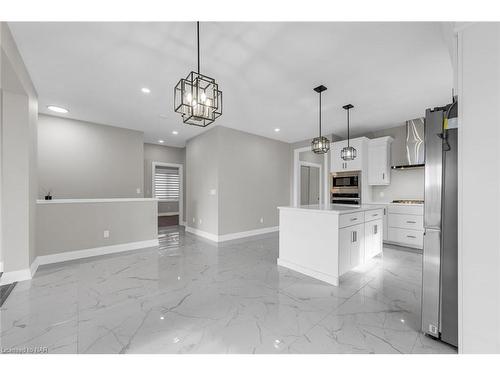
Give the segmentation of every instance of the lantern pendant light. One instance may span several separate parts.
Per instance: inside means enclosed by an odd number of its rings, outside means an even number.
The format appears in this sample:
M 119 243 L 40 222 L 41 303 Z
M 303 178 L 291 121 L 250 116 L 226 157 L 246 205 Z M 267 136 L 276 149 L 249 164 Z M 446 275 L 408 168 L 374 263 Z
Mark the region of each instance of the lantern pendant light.
M 328 152 L 330 147 L 330 141 L 325 137 L 321 135 L 321 110 L 322 104 L 321 100 L 322 96 L 322 92 L 327 90 L 326 86 L 321 85 L 313 89 L 319 94 L 319 137 L 314 138 L 311 143 L 312 147 L 312 151 L 317 154 L 324 154 Z
M 183 122 L 190 125 L 205 127 L 215 121 L 215 119 L 222 115 L 222 92 L 218 89 L 218 85 L 214 79 L 200 73 L 200 47 L 199 22 L 197 22 L 197 59 L 198 64 L 196 72 L 191 71 L 185 79 L 181 79 L 174 88 L 174 111 L 181 114 Z
M 357 155 L 357 151 L 354 147 L 350 146 L 350 138 L 349 140 L 350 134 L 349 135 L 350 129 L 350 109 L 354 108 L 355 107 L 351 104 L 347 104 L 342 107 L 347 111 L 347 147 L 344 147 L 341 151 L 341 157 L 344 161 L 348 161 L 353 160 L 355 159 Z

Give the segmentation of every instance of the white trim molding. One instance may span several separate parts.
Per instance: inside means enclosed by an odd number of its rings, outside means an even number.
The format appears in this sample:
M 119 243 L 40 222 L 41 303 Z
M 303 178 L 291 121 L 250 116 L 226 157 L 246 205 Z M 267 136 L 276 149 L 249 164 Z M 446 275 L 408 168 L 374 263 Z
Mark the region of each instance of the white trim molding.
M 165 212 L 161 213 L 158 213 L 158 216 L 172 216 L 179 215 L 179 212 Z
M 240 232 L 231 233 L 222 235 L 217 235 L 210 233 L 194 228 L 190 227 L 186 227 L 186 232 L 191 233 L 215 242 L 223 242 L 238 239 L 259 235 L 271 233 L 279 231 L 279 226 L 269 227 L 252 230 Z
M 38 199 L 36 204 L 64 204 L 85 203 L 110 203 L 131 202 L 154 201 L 158 201 L 158 198 L 106 198 L 100 199 L 58 199 L 46 200 Z
M 158 239 L 140 241 L 93 248 L 46 255 L 42 256 L 38 256 L 34 261 L 37 262 L 37 266 L 42 265 L 57 263 L 73 260 L 86 258 L 129 251 L 158 246 L 159 244 Z
M 215 242 L 219 242 L 218 239 L 218 235 L 217 235 L 194 228 L 186 226 L 185 229 L 186 232 L 202 237 Z
M 4 262 L 0 261 L 0 272 L 3 272 L 4 267 L 3 269 L 3 263 Z
M 3 273 L 1 278 L 0 281 L 0 285 L 4 285 L 26 280 L 30 280 L 32 278 L 30 268 L 20 270 L 16 271 L 12 271 Z
M 178 203 L 179 207 L 179 222 L 184 222 L 183 201 L 184 200 L 183 193 L 184 188 L 183 183 L 184 178 L 183 173 L 183 164 L 173 163 L 167 163 L 154 161 L 152 162 L 151 177 L 151 192 L 153 197 L 155 196 L 154 181 L 155 174 L 155 170 L 156 166 L 169 167 L 174 168 L 178 168 L 179 172 L 179 178 L 180 182 L 179 187 L 179 199 Z M 157 198 L 152 198 L 157 200 Z

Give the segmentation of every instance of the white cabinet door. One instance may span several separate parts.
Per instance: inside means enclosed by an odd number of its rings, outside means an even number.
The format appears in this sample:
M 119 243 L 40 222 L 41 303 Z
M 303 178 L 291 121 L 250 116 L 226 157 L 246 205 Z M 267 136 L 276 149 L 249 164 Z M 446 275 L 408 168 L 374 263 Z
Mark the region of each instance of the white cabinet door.
M 367 138 L 362 137 L 350 140 L 349 144 L 356 149 L 357 155 L 355 159 L 348 161 L 344 161 L 341 157 L 341 150 L 345 147 L 347 147 L 347 140 L 335 142 L 333 143 L 330 151 L 331 153 L 331 172 L 354 171 L 363 170 L 363 153 L 365 152 L 366 142 Z
M 352 236 L 350 227 L 339 229 L 339 275 L 341 275 L 350 270 L 350 262 L 351 242 Z
M 368 141 L 368 185 L 386 185 L 390 184 L 390 150 L 392 137 L 384 137 Z
M 330 151 L 331 153 L 331 172 L 340 172 L 345 171 L 347 166 L 345 161 L 341 158 L 341 150 L 347 145 L 347 141 L 340 141 L 338 142 L 334 142 Z
M 364 262 L 365 253 L 364 232 L 364 224 L 359 224 L 339 229 L 339 275 L 341 275 Z
M 362 170 L 363 166 L 362 160 L 363 156 L 364 139 L 360 138 L 356 138 L 351 140 L 350 141 L 350 146 L 355 148 L 357 152 L 357 157 L 353 160 L 347 161 L 346 169 L 344 170 L 351 171 Z M 347 147 L 347 143 L 346 141 L 346 145 Z
M 383 219 L 378 219 L 373 221 L 367 222 L 365 224 L 365 261 L 373 257 L 382 252 L 383 242 L 382 244 L 383 234 Z
M 364 263 L 365 255 L 364 227 L 364 224 L 361 224 L 350 227 L 351 231 L 351 256 L 350 269 Z

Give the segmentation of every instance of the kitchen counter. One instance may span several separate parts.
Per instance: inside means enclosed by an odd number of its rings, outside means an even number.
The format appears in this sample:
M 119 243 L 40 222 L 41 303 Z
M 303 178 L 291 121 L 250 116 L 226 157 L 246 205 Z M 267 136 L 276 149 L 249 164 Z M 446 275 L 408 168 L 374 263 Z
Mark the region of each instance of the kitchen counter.
M 285 267 L 334 285 L 339 285 L 340 277 L 351 269 L 363 264 L 373 257 L 382 252 L 384 205 L 369 205 L 353 206 L 332 204 L 319 205 L 279 207 L 279 252 L 278 265 Z
M 278 207 L 279 210 L 305 210 L 310 212 L 314 212 L 332 214 L 336 215 L 367 211 L 368 210 L 383 209 L 386 205 L 372 204 L 365 204 L 358 206 L 354 206 L 335 204 L 329 204 L 323 205 L 313 205 L 291 206 L 286 206 Z

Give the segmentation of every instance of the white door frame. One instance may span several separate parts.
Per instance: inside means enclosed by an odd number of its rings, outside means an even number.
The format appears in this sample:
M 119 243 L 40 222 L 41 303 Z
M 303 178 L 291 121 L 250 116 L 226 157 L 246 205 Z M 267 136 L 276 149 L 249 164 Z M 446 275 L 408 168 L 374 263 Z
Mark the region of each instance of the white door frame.
M 183 196 L 183 164 L 171 163 L 167 163 L 154 161 L 152 162 L 151 177 L 151 181 L 152 185 L 151 187 L 152 197 L 155 198 L 154 177 L 155 173 L 155 169 L 157 166 L 164 167 L 178 168 L 179 172 L 180 185 L 179 198 L 179 225 L 184 225 L 184 219 Z
M 319 168 L 319 186 L 318 184 L 319 190 L 319 203 L 323 202 L 322 201 L 322 191 L 323 189 L 321 188 L 322 182 L 322 172 L 323 168 L 321 164 L 312 162 L 302 161 L 299 160 L 299 179 L 298 192 L 299 200 L 300 202 L 301 192 L 301 185 L 300 180 L 301 178 L 300 174 L 301 172 L 300 168 L 301 166 L 305 166 Z
M 300 204 L 299 196 L 300 184 L 300 168 L 299 157 L 301 152 L 308 151 L 312 151 L 312 146 L 306 146 L 300 148 L 294 149 L 293 164 L 293 184 L 292 188 L 293 192 L 293 200 L 292 205 L 299 206 Z M 324 182 L 324 187 L 323 190 L 323 195 L 320 188 L 320 200 L 323 204 L 327 204 L 329 195 L 328 188 L 328 153 L 325 153 L 323 160 L 323 169 L 322 167 Z M 320 175 L 321 177 L 321 170 Z

